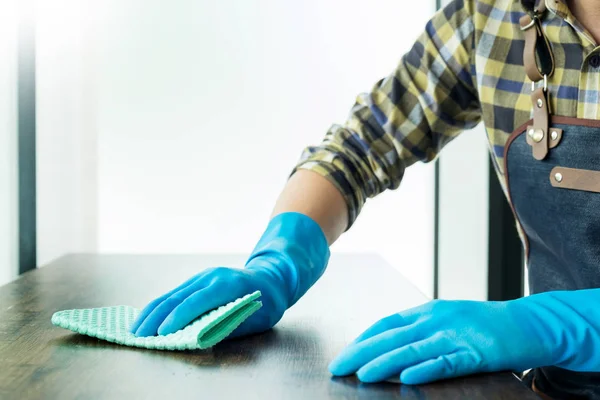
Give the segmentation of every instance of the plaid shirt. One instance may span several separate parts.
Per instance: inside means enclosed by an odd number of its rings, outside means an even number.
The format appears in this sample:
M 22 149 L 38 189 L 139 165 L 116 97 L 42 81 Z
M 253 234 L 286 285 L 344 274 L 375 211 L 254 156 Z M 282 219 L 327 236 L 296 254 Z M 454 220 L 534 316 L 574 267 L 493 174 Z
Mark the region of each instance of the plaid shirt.
M 310 169 L 325 177 L 337 187 L 344 196 L 349 210 L 349 227 L 357 217 L 367 198 L 373 197 L 387 189 L 394 189 L 399 186 L 406 167 L 418 161 L 433 161 L 444 146 L 461 133 L 483 121 L 496 171 L 506 192 L 503 165 L 504 146 L 511 133 L 519 126 L 531 118 L 531 82 L 526 76 L 523 64 L 524 35 L 519 26 L 519 18 L 525 14 L 518 0 L 455 0 L 437 14 L 427 23 L 425 31 L 391 74 L 377 83 L 370 92 L 359 95 L 346 123 L 332 126 L 319 146 L 307 147 L 295 169 Z M 556 115 L 592 119 L 600 118 L 600 50 L 592 36 L 571 14 L 564 0 L 546 0 L 548 11 L 543 21 L 543 27 L 554 53 L 556 70 L 548 82 L 552 113 Z

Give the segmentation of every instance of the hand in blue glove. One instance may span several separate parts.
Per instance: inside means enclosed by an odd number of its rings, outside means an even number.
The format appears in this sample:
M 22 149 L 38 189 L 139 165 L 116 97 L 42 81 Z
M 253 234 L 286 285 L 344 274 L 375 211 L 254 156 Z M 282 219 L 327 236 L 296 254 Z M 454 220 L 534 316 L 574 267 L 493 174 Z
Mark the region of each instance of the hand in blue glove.
M 307 216 L 297 213 L 282 213 L 273 218 L 243 269 L 236 269 L 221 267 L 203 271 L 176 288 L 151 302 L 145 307 L 131 328 L 131 332 L 138 336 L 166 335 L 178 331 L 203 314 L 211 310 L 260 289 L 263 306 L 236 329 L 229 338 L 262 332 L 271 328 L 280 320 L 286 310 L 290 307 L 315 283 L 325 270 L 329 256 L 328 243 L 319 225 Z
M 446 301 L 433 301 L 401 313 L 380 320 L 356 339 L 329 365 L 332 375 L 342 376 L 356 373 L 362 382 L 374 382 L 398 377 L 404 384 L 418 384 L 475 373 L 508 370 L 519 372 L 531 368 L 552 365 L 576 371 L 600 371 L 600 359 L 597 355 L 600 350 L 600 289 L 575 291 L 548 292 L 506 302 Z

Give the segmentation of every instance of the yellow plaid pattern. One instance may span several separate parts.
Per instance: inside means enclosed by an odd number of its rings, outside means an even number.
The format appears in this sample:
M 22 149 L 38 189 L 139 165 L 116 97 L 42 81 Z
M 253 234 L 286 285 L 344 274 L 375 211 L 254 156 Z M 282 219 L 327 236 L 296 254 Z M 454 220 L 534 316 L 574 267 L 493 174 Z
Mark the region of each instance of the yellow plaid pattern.
M 443 147 L 462 132 L 484 122 L 496 171 L 504 188 L 503 163 L 503 150 L 509 135 L 531 117 L 531 85 L 523 66 L 524 35 L 519 26 L 519 19 L 524 13 L 519 1 L 512 0 L 456 0 L 437 13 L 427 24 L 424 32 L 390 75 L 376 83 L 370 92 L 359 95 L 347 121 L 342 125 L 333 125 L 320 145 L 306 148 L 295 170 L 310 169 L 329 179 L 344 194 L 349 210 L 349 226 L 353 223 L 367 199 L 399 186 L 406 168 L 418 161 L 428 162 L 435 159 Z M 543 21 L 543 28 L 553 49 L 556 63 L 555 73 L 548 81 L 552 113 L 556 115 L 593 119 L 600 117 L 600 48 L 589 33 L 576 21 L 563 0 L 546 0 L 548 11 Z

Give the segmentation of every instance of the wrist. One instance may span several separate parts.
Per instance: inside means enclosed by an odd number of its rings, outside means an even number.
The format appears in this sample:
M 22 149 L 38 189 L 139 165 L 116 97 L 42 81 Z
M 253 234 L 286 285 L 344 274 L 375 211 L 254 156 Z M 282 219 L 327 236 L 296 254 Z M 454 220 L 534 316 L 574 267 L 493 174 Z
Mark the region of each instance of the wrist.
M 555 307 L 556 305 L 554 300 L 549 293 L 540 293 L 509 301 L 510 307 L 516 320 L 531 341 L 543 349 L 539 355 L 539 364 L 531 367 L 536 367 L 561 364 L 568 355 L 567 352 L 569 346 L 567 346 L 568 334 L 565 321 Z
M 272 219 L 248 260 L 244 268 L 257 271 L 262 270 L 279 283 L 286 289 L 287 307 L 292 305 L 315 283 L 325 270 L 330 254 L 327 240 L 320 226 L 307 215 L 291 212 L 277 215 Z

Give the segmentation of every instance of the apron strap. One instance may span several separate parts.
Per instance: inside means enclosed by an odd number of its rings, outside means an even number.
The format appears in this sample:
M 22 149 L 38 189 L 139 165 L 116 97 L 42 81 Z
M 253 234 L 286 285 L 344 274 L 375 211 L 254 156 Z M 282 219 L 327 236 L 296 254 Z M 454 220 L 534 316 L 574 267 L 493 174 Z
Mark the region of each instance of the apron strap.
M 544 76 L 549 77 L 553 74 L 555 65 L 552 49 L 542 29 L 541 20 L 546 10 L 545 1 L 541 0 L 539 5 L 534 9 L 530 8 L 531 2 L 523 0 L 522 3 L 526 13 L 519 21 L 521 30 L 525 32 L 525 44 L 523 57 L 524 65 L 527 75 L 532 82 L 537 82 L 545 78 Z
M 541 19 L 546 11 L 545 0 L 539 0 L 536 8 L 535 0 L 520 0 L 526 13 L 519 21 L 521 30 L 525 32 L 525 42 L 523 60 L 526 74 L 532 82 L 533 126 L 527 129 L 528 141 L 532 146 L 532 154 L 535 159 L 542 160 L 547 156 L 551 142 L 549 138 L 549 122 L 550 118 L 549 95 L 547 88 L 547 80 L 554 72 L 555 64 L 552 50 L 542 28 Z M 543 80 L 543 86 L 535 90 L 535 83 Z
M 543 88 L 541 87 L 533 92 L 531 97 L 533 109 L 533 126 L 528 130 L 527 135 L 532 139 L 527 141 L 532 144 L 532 155 L 537 160 L 543 160 L 547 155 L 550 144 L 549 135 L 549 108 L 546 94 Z

